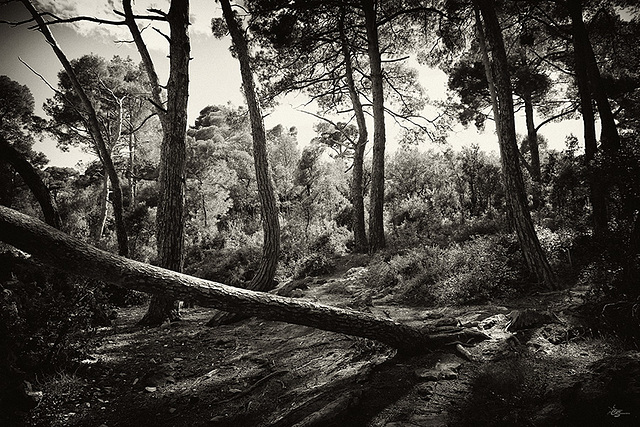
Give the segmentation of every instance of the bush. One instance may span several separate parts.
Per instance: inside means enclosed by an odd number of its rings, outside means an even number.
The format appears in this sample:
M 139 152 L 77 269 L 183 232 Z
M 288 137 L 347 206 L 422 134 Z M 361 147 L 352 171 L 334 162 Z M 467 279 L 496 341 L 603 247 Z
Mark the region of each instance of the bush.
M 372 261 L 366 281 L 378 290 L 393 285 L 396 301 L 414 305 L 443 305 L 479 303 L 514 292 L 522 278 L 522 262 L 519 257 L 514 237 L 506 235 L 475 237 L 464 243 L 454 243 L 445 248 L 433 246 L 410 250 L 392 257 L 387 264 L 383 261 Z
M 395 267 L 388 262 L 385 262 L 379 255 L 372 260 L 363 277 L 362 282 L 367 283 L 372 289 L 380 290 L 393 289 L 397 287 L 400 279 L 400 275 Z
M 521 358 L 508 358 L 493 362 L 480 370 L 474 380 L 472 388 L 467 399 L 453 414 L 451 425 L 460 427 L 465 426 L 497 426 L 530 425 L 531 416 L 539 410 L 541 404 L 545 401 L 549 380 L 545 374 L 545 365 L 538 361 Z
M 313 253 L 314 252 L 323 253 L 330 256 L 335 255 L 344 255 L 347 251 L 347 244 L 352 237 L 348 230 L 344 227 L 338 227 L 332 229 L 326 230 L 321 233 L 311 240 L 309 247 L 309 251 Z
M 506 232 L 507 226 L 503 217 L 497 217 L 493 216 L 485 216 L 477 218 L 473 218 L 464 223 L 461 227 L 457 227 L 453 232 L 453 240 L 457 242 L 463 242 L 468 240 L 475 236 L 479 236 L 492 235 Z
M 0 289 L 2 296 L 0 303 L 0 336 L 4 337 L 0 350 L 3 356 L 14 355 L 18 369 L 29 373 L 63 369 L 72 364 L 84 354 L 95 327 L 110 325 L 109 314 L 111 310 L 100 283 L 61 274 L 20 258 L 8 252 L 0 254 Z
M 335 269 L 335 265 L 331 259 L 326 255 L 322 253 L 313 253 L 301 259 L 296 265 L 293 276 L 294 279 L 299 279 L 307 277 L 323 275 L 331 273 Z
M 185 273 L 208 280 L 239 287 L 248 282 L 253 278 L 258 268 L 261 256 L 261 249 L 254 246 L 204 250 L 202 254 L 202 260 L 185 267 Z

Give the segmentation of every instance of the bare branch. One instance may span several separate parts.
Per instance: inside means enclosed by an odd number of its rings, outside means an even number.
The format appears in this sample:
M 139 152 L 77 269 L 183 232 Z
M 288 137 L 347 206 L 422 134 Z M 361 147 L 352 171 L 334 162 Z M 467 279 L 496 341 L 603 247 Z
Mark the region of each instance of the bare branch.
M 555 120 L 570 114 L 573 113 L 578 110 L 578 104 L 574 104 L 571 108 L 563 111 L 542 121 L 535 129 L 537 131 L 543 126 Z
M 155 27 L 153 27 L 154 32 L 155 31 L 166 39 L 166 41 L 170 43 L 171 41 L 170 37 L 164 33 L 159 29 Z
M 158 15 L 159 15 L 166 20 L 167 16 L 167 13 L 159 9 L 155 8 L 148 8 L 147 11 L 151 12 L 149 13 L 154 13 Z

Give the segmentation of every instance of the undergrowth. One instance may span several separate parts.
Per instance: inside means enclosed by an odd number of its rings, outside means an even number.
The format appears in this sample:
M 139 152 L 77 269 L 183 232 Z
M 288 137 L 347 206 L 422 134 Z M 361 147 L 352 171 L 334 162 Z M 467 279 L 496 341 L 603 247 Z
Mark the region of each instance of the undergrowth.
M 508 295 L 517 289 L 523 278 L 522 265 L 514 238 L 508 235 L 503 234 L 491 236 L 475 236 L 463 243 L 453 243 L 445 247 L 431 246 L 406 250 L 386 258 L 381 256 L 371 262 L 367 276 L 364 280 L 377 290 L 392 294 L 395 301 L 406 304 L 430 306 L 441 305 L 481 303 L 496 297 Z

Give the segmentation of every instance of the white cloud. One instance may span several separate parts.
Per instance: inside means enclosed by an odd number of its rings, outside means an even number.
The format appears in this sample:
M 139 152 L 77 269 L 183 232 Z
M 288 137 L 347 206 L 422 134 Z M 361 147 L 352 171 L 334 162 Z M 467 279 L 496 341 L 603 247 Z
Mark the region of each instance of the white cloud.
M 122 9 L 121 2 L 112 0 L 92 0 L 88 1 L 70 0 L 41 0 L 36 3 L 39 10 L 50 12 L 61 18 L 68 18 L 76 16 L 84 16 L 117 21 L 123 19 L 113 11 Z M 197 0 L 191 1 L 190 10 L 190 35 L 211 35 L 210 24 L 211 18 L 220 15 L 220 7 L 212 0 Z M 125 26 L 121 26 L 102 24 L 86 21 L 69 24 L 81 35 L 102 38 L 110 40 L 131 40 L 131 35 Z M 153 21 L 141 21 L 139 26 L 143 32 L 143 37 L 149 49 L 166 52 L 168 48 L 167 42 L 154 28 L 168 35 L 168 26 L 165 22 Z M 167 12 L 171 3 L 167 0 L 162 1 L 146 0 L 133 0 L 132 5 L 135 14 L 144 15 L 154 15 L 148 12 L 149 7 Z

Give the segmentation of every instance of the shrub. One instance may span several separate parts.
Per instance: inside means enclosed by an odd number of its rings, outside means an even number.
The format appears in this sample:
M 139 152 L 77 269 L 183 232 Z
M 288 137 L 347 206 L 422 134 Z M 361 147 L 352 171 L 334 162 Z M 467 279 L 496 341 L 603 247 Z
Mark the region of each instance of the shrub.
M 254 246 L 204 250 L 202 254 L 202 260 L 185 267 L 185 272 L 194 276 L 209 280 L 218 282 L 233 286 L 241 286 L 251 280 L 258 268 L 261 255 L 261 248 Z
M 309 248 L 309 252 L 314 252 L 323 253 L 330 256 L 333 255 L 344 255 L 347 251 L 347 244 L 351 236 L 346 227 L 333 227 L 335 228 L 325 230 L 312 239 Z
M 296 279 L 327 274 L 331 273 L 335 268 L 335 265 L 331 259 L 326 255 L 322 253 L 313 253 L 301 259 L 296 265 L 294 272 L 293 278 Z
M 515 248 L 514 236 L 499 235 L 495 236 L 477 236 L 464 243 L 454 243 L 445 248 L 433 246 L 410 250 L 394 256 L 387 262 L 380 260 L 372 261 L 366 282 L 378 290 L 393 285 L 396 299 L 401 302 L 414 305 L 455 304 L 466 304 L 483 302 L 513 292 L 517 289 L 516 285 L 522 278 L 522 263 Z
M 555 230 L 545 227 L 537 227 L 536 231 L 542 247 L 546 255 L 548 260 L 553 267 L 557 269 L 563 269 L 570 268 L 574 262 L 572 253 L 575 241 L 579 234 L 574 230 L 566 228 L 559 228 Z
M 29 373 L 62 369 L 73 363 L 84 354 L 93 332 L 97 326 L 108 325 L 110 308 L 107 303 L 102 284 L 85 279 L 77 278 L 58 273 L 5 252 L 1 255 L 0 270 L 2 299 L 0 303 L 1 316 L 0 335 L 4 337 L 0 350 L 5 355 L 14 355 L 18 369 Z
M 388 262 L 384 261 L 380 255 L 372 260 L 361 281 L 368 284 L 373 289 L 379 290 L 392 289 L 398 285 L 400 278 L 398 271 Z
M 463 242 L 468 240 L 475 236 L 493 235 L 506 231 L 506 225 L 504 217 L 497 217 L 492 215 L 490 216 L 485 216 L 477 218 L 473 218 L 467 221 L 461 226 L 452 231 L 454 241 L 459 242 Z

